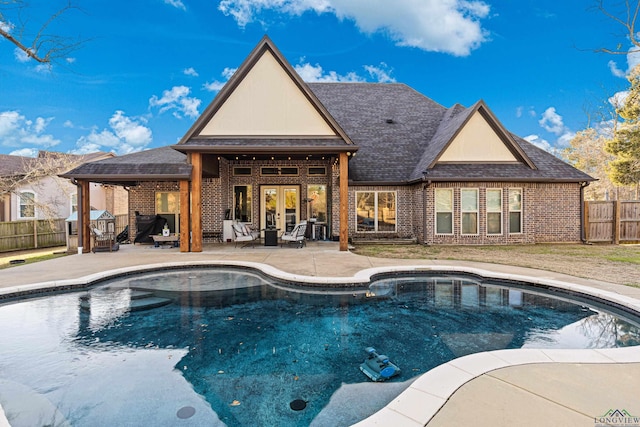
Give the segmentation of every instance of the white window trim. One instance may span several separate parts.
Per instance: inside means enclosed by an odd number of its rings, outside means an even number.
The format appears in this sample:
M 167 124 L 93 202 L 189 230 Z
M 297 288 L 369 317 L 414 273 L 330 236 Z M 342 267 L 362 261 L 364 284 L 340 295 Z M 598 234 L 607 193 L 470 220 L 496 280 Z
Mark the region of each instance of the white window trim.
M 358 193 L 374 193 L 374 229 L 369 231 L 359 231 L 357 228 L 357 221 L 358 217 L 357 208 L 355 214 L 356 232 L 361 233 L 396 233 L 398 225 L 397 223 L 398 207 L 398 200 L 397 191 L 393 190 L 377 190 L 379 191 L 373 190 L 368 191 L 362 190 L 364 191 L 355 191 L 355 197 L 356 205 L 357 207 Z M 394 225 L 394 231 L 388 231 L 386 230 L 382 231 L 378 230 L 378 193 L 393 193 L 395 201 L 395 210 L 396 222 Z
M 479 235 L 479 188 L 460 188 L 460 229 L 461 235 L 468 236 L 475 236 Z M 472 211 L 467 211 L 463 210 L 462 205 L 462 191 L 474 191 L 476 194 L 476 209 Z M 476 213 L 476 233 L 463 233 L 463 223 L 462 218 L 465 213 Z
M 507 208 L 509 214 L 508 219 L 509 217 L 509 224 L 508 233 L 514 235 L 523 234 L 523 225 L 524 197 L 524 193 L 522 188 L 509 188 L 509 197 L 511 196 L 511 192 L 515 190 L 520 192 L 520 198 L 521 196 L 520 205 L 520 210 L 511 210 L 510 202 L 509 200 Z M 519 232 L 511 232 L 511 212 L 520 212 L 520 223 Z
M 17 199 L 17 218 L 22 219 L 33 219 L 37 218 L 37 210 L 36 206 L 37 194 L 36 192 L 30 189 L 24 189 L 19 192 Z M 22 194 L 24 193 L 29 193 L 33 194 L 34 211 L 34 215 L 32 216 L 22 216 L 21 211 L 21 205 Z
M 486 203 L 487 198 L 485 194 L 486 219 L 485 217 L 486 223 L 486 234 L 489 236 L 500 236 L 504 234 L 503 213 L 503 190 L 500 188 L 489 188 L 485 190 L 487 194 L 492 191 L 496 191 L 500 192 L 500 206 L 499 210 L 489 210 L 488 203 Z M 489 214 L 491 213 L 493 214 L 498 213 L 500 216 L 500 233 L 489 233 Z
M 454 221 L 453 221 L 455 206 L 453 188 L 437 188 L 434 192 L 434 234 L 437 235 L 450 236 L 455 234 L 454 226 Z M 451 211 L 437 211 L 437 195 L 438 191 L 447 191 L 451 193 Z M 451 213 L 451 233 L 440 233 L 436 230 L 438 230 L 438 212 L 447 212 Z

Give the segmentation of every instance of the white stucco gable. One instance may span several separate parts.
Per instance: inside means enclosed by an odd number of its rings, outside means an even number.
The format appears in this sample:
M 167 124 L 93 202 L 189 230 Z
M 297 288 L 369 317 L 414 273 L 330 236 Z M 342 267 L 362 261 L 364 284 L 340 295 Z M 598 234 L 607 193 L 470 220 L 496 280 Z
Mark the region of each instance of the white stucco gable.
M 514 155 L 487 120 L 479 111 L 475 111 L 448 146 L 437 161 L 442 162 L 482 162 L 486 163 L 499 162 L 516 162 L 520 161 Z
M 262 55 L 203 127 L 198 136 L 337 136 L 335 132 L 296 83 L 286 71 L 270 50 L 265 50 Z

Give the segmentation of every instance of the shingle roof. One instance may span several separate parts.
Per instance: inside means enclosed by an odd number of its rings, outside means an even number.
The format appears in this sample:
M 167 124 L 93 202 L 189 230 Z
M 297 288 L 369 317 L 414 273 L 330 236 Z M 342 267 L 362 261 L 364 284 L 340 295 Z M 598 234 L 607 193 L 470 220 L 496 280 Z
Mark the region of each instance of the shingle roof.
M 27 157 L 18 156 L 12 155 L 6 155 L 0 154 L 0 176 L 5 176 L 22 175 L 28 169 L 29 165 L 33 163 L 35 159 Z
M 518 164 L 467 163 L 463 164 L 440 164 L 436 160 L 471 114 L 484 105 L 481 100 L 469 109 L 457 104 L 448 109 L 403 84 L 349 83 L 309 83 L 308 87 L 359 150 L 349 163 L 349 177 L 353 182 L 406 183 L 421 180 L 425 171 L 427 179 L 443 181 L 488 180 L 535 181 L 562 181 L 577 182 L 594 180 L 589 176 L 524 140 L 503 130 L 499 123 L 495 123 L 498 130 L 520 157 L 536 167 L 529 167 L 525 162 Z M 186 163 L 186 156 L 169 146 L 82 165 L 63 176 L 81 178 L 111 177 L 121 179 L 188 179 L 192 167 Z M 346 144 L 342 139 L 268 138 L 244 138 L 208 139 L 195 137 L 174 148 L 197 149 L 223 145 L 227 147 L 276 147 L 285 148 L 306 146 L 310 149 L 319 147 L 344 149 Z
M 72 162 L 78 164 L 85 162 L 91 162 L 103 157 L 112 155 L 113 154 L 102 152 L 97 152 L 88 154 L 78 155 L 47 151 L 40 150 L 37 157 L 30 157 L 11 155 L 4 155 L 0 154 L 0 176 L 5 176 L 22 175 L 28 172 L 32 168 L 40 166 L 43 159 L 53 159 L 46 164 L 56 165 L 56 159 L 60 159 L 60 168 L 67 166 Z
M 349 178 L 355 182 L 410 182 L 422 179 L 425 170 L 429 179 L 457 181 L 472 180 L 562 181 L 591 181 L 593 178 L 524 140 L 505 132 L 505 136 L 524 160 L 534 163 L 535 169 L 523 164 L 494 164 L 486 163 L 442 164 L 434 163 L 453 136 L 478 106 L 465 108 L 457 104 L 447 109 L 407 86 L 401 84 L 342 83 L 310 83 L 309 86 L 344 130 L 360 149 L 349 165 Z
M 188 179 L 191 174 L 191 165 L 187 164 L 186 155 L 175 150 L 170 147 L 162 147 L 90 163 L 86 163 L 60 176 L 64 177 L 92 179 L 115 182 L 120 181 L 166 179 Z
M 407 181 L 417 162 L 421 157 L 447 109 L 403 84 L 339 83 L 310 83 L 309 87 L 359 148 L 356 156 L 349 163 L 350 177 L 353 181 L 386 182 L 403 182 Z

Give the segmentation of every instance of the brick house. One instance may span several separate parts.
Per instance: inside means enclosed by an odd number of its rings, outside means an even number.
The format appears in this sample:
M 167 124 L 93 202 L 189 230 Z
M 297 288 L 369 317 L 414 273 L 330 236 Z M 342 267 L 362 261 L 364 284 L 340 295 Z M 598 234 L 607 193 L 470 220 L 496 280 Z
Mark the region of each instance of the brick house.
M 180 251 L 201 251 L 207 236 L 222 232 L 224 218 L 245 222 L 259 229 L 274 226 L 284 231 L 303 219 L 313 219 L 323 236 L 340 241 L 340 250 L 347 250 L 348 239 L 408 239 L 427 244 L 497 244 L 555 242 L 581 241 L 583 188 L 594 179 L 506 130 L 482 100 L 468 108 L 457 104 L 448 109 L 403 84 L 340 83 L 304 83 L 268 37 L 264 37 L 178 144 L 82 165 L 63 176 L 76 179 L 80 195 L 90 182 L 118 184 L 130 187 L 129 212 L 134 229 L 134 213 L 175 215 L 171 231 L 180 232 Z M 81 197 L 86 209 L 89 201 Z

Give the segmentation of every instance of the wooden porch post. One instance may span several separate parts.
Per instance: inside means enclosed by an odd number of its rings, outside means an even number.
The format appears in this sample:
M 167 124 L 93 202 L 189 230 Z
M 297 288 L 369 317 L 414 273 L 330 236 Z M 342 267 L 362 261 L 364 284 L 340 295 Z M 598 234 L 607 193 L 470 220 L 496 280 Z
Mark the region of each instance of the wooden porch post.
M 180 252 L 190 252 L 190 197 L 189 186 L 190 182 L 187 180 L 181 180 L 180 183 Z
M 82 205 L 81 212 L 81 218 L 78 218 L 78 227 L 82 227 L 82 242 L 80 242 L 83 249 L 82 253 L 89 253 L 91 249 L 90 215 L 90 182 L 86 180 L 81 180 L 79 183 L 81 187 L 81 200 L 77 202 Z
M 339 214 L 340 220 L 339 251 L 348 251 L 348 157 L 346 153 L 340 153 L 339 158 L 340 176 L 339 189 L 340 193 L 339 197 L 340 203 Z
M 191 153 L 192 177 L 191 183 L 192 187 L 191 196 L 191 252 L 202 252 L 202 169 L 202 157 L 201 153 Z

